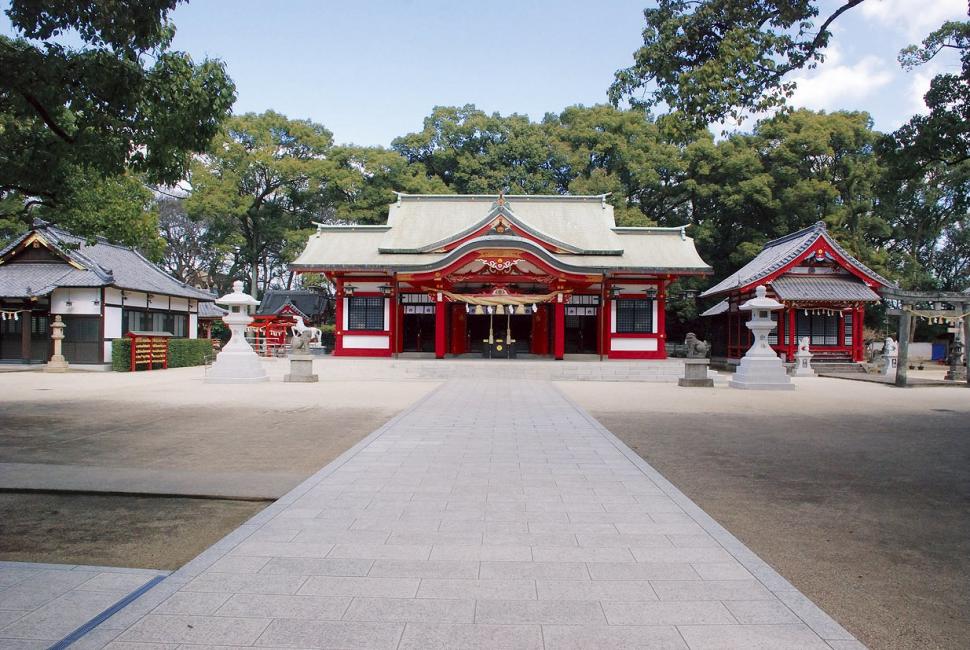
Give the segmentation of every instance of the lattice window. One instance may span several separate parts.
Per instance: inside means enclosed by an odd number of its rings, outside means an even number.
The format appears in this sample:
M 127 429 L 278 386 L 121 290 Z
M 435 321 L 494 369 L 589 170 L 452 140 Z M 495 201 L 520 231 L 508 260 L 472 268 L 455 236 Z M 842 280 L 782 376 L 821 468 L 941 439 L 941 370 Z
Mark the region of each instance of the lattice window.
M 359 330 L 384 331 L 384 297 L 349 297 L 348 302 L 348 330 Z
M 653 333 L 653 299 L 620 299 L 615 302 L 616 306 L 616 333 Z

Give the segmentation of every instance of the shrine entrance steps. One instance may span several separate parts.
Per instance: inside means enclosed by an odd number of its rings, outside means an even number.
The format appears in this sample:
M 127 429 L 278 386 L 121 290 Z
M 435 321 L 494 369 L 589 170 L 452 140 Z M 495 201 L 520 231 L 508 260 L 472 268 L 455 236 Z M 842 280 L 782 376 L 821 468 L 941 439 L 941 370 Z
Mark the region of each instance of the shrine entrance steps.
M 684 363 L 682 359 L 619 361 L 599 361 L 597 356 L 587 360 L 517 359 L 513 360 L 481 359 L 463 357 L 451 359 L 401 359 L 390 361 L 393 370 L 411 378 L 422 379 L 452 379 L 465 378 L 488 379 L 525 379 L 559 381 L 604 381 L 676 383 L 677 379 L 684 376 Z M 712 371 L 710 376 L 716 380 L 725 378 Z

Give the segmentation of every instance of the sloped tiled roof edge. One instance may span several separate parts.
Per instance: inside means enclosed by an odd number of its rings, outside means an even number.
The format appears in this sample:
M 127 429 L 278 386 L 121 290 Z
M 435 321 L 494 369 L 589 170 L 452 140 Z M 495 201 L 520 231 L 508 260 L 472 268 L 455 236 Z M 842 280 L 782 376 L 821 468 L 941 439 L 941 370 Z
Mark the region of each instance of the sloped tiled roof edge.
M 789 265 L 810 249 L 816 240 L 821 236 L 841 256 L 858 270 L 883 286 L 892 287 L 897 285 L 869 268 L 850 254 L 828 233 L 824 222 L 817 222 L 810 227 L 768 242 L 757 256 L 736 272 L 701 294 L 702 297 L 716 296 L 751 284 Z

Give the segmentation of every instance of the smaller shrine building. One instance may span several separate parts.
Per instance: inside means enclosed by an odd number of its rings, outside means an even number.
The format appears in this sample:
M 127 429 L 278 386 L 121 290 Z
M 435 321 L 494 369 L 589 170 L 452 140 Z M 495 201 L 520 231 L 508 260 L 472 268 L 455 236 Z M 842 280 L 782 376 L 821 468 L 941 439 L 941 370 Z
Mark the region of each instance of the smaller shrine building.
M 701 294 L 702 298 L 723 298 L 701 315 L 712 319 L 711 332 L 712 358 L 724 359 L 729 363 L 738 362 L 751 345 L 751 334 L 745 325 L 750 314 L 739 310 L 740 305 L 752 298 L 758 285 L 765 285 L 769 296 L 784 304 L 785 308 L 771 315 L 778 325 L 768 338 L 772 346 L 786 361 L 793 362 L 800 338 L 808 338 L 810 350 L 817 360 L 856 362 L 864 360 L 863 326 L 866 306 L 881 300 L 880 291 L 895 284 L 868 268 L 842 248 L 828 232 L 823 222 L 769 242 L 757 256 L 736 272 Z
M 59 315 L 65 323 L 63 353 L 69 364 L 102 365 L 110 362 L 113 339 L 121 338 L 131 331 L 166 332 L 177 338 L 198 338 L 199 305 L 214 300 L 215 296 L 178 281 L 132 248 L 112 244 L 101 238 L 91 241 L 37 219 L 31 230 L 18 237 L 0 252 L 0 363 L 47 363 L 52 353 L 50 322 Z
M 492 358 L 528 355 L 560 359 L 569 354 L 598 354 L 608 358 L 665 359 L 665 308 L 667 286 L 679 276 L 710 274 L 710 268 L 700 257 L 684 228 L 618 227 L 606 196 L 516 195 L 400 195 L 390 207 L 386 225 L 320 225 L 290 269 L 323 274 L 336 285 L 335 355 L 388 356 L 398 352 L 430 352 L 437 356 L 473 354 Z

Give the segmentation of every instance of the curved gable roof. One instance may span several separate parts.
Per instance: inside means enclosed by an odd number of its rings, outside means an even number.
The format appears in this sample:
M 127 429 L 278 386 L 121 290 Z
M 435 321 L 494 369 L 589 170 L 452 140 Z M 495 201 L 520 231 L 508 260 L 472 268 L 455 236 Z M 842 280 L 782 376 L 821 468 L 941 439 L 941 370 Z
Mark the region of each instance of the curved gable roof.
M 769 242 L 758 255 L 736 272 L 702 293 L 701 297 L 715 296 L 744 288 L 781 270 L 800 259 L 802 255 L 810 251 L 818 240 L 822 239 L 850 265 L 859 272 L 882 286 L 890 287 L 896 285 L 867 267 L 851 255 L 829 235 L 824 222 L 816 222 L 812 226 Z

